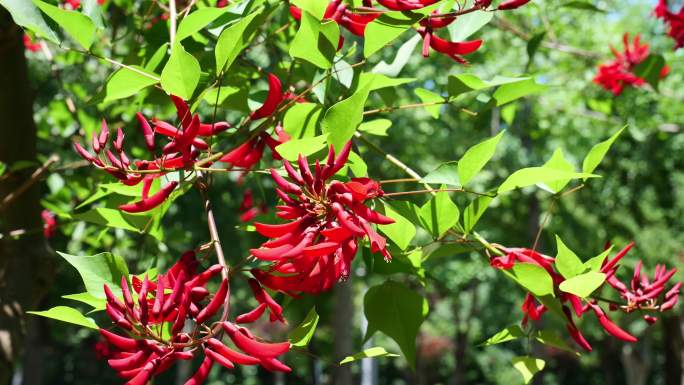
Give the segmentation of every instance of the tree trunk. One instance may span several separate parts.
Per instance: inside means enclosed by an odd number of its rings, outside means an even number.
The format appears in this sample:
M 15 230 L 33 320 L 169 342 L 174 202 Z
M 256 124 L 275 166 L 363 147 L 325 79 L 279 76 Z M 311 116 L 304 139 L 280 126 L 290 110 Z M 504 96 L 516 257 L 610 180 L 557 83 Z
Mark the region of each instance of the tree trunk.
M 53 273 L 53 259 L 41 230 L 39 185 L 34 183 L 9 203 L 0 207 L 0 234 L 4 235 L 0 240 L 0 385 L 10 384 L 14 367 L 21 356 L 26 332 L 25 312 L 34 308 L 45 292 Z M 27 64 L 24 54 L 22 31 L 12 20 L 8 13 L 0 7 L 0 123 L 0 162 L 10 166 L 19 161 L 36 161 L 36 127 L 33 121 L 32 94 L 29 84 Z M 0 199 L 17 190 L 29 179 L 33 169 L 25 169 L 12 173 L 0 180 Z M 27 229 L 27 233 L 15 239 L 6 235 L 10 230 Z
M 353 334 L 353 318 L 354 314 L 353 291 L 352 281 L 348 281 L 337 284 L 334 290 L 334 305 L 335 313 L 333 319 L 334 340 L 333 355 L 336 358 L 334 362 L 338 362 L 346 356 L 353 354 Z M 353 385 L 354 383 L 352 378 L 351 365 L 334 365 L 333 372 L 332 385 Z
M 682 330 L 684 327 L 684 320 L 680 314 L 673 314 L 662 318 L 663 340 L 663 348 L 665 359 L 664 372 L 666 385 L 679 385 L 684 383 L 682 365 L 684 362 L 684 341 L 682 337 Z

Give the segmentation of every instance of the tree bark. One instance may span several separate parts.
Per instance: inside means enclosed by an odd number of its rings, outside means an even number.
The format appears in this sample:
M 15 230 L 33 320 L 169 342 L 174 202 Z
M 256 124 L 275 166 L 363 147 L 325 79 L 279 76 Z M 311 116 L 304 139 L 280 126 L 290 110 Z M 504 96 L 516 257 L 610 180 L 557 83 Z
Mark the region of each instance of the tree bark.
M 339 283 L 334 290 L 334 305 L 335 313 L 333 318 L 334 344 L 333 348 L 334 352 L 335 362 L 337 362 L 346 356 L 353 354 L 353 326 L 354 309 L 353 296 L 353 288 L 352 283 L 349 279 L 348 281 Z M 336 365 L 333 370 L 332 385 L 353 385 L 354 383 L 352 378 L 351 365 Z
M 39 185 L 35 183 L 8 204 L 0 208 L 0 234 L 4 235 L 0 240 L 0 385 L 10 384 L 14 368 L 22 353 L 26 329 L 25 311 L 33 309 L 44 294 L 53 274 L 53 259 L 42 233 L 40 195 Z M 33 120 L 32 96 L 22 38 L 23 32 L 12 20 L 8 12 L 0 7 L 0 162 L 10 166 L 19 161 L 36 161 L 36 127 Z M 33 170 L 29 168 L 9 174 L 0 179 L 0 197 L 4 197 L 15 191 L 29 179 Z M 16 239 L 8 236 L 8 231 L 26 228 L 28 232 Z
M 682 334 L 682 330 L 684 327 L 684 320 L 680 314 L 674 314 L 662 318 L 661 322 L 661 326 L 663 330 L 663 348 L 665 359 L 664 372 L 666 385 L 679 385 L 684 383 L 684 378 L 682 368 L 684 361 L 684 340 Z

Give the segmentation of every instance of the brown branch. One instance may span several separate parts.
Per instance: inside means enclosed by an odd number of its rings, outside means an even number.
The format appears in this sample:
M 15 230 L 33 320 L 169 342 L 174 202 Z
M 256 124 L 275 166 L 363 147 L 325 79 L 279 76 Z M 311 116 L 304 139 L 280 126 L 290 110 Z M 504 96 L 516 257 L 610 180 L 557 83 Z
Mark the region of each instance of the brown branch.
M 8 205 L 22 194 L 34 184 L 41 179 L 44 173 L 48 171 L 50 165 L 51 165 L 59 160 L 58 156 L 53 154 L 46 160 L 42 166 L 35 170 L 27 180 L 14 191 L 5 196 L 2 201 L 0 205 L 0 210 L 2 210 Z

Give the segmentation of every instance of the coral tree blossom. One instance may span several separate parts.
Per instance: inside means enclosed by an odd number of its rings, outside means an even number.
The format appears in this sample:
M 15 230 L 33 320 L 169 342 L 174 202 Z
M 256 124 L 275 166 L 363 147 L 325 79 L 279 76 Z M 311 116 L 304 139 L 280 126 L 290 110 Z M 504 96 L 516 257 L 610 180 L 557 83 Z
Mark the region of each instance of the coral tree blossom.
M 489 264 L 498 269 L 508 270 L 521 263 L 535 265 L 544 269 L 552 279 L 555 295 L 560 302 L 566 321 L 566 328 L 576 343 L 587 351 L 592 351 L 591 347 L 574 322 L 573 314 L 579 319 L 590 310 L 594 313 L 600 324 L 606 332 L 614 337 L 627 342 L 635 342 L 637 339 L 614 323 L 596 299 L 588 298 L 583 299 L 573 294 L 563 291 L 558 287 L 566 280 L 558 271 L 554 258 L 541 254 L 533 250 L 522 248 L 500 248 L 505 252 L 505 256 L 498 256 L 491 259 Z M 611 259 L 605 258 L 597 272 L 605 274 L 607 284 L 616 290 L 621 298 L 627 301 L 625 305 L 619 305 L 611 301 L 609 309 L 615 311 L 619 310 L 628 313 L 637 310 L 647 312 L 662 312 L 672 309 L 678 300 L 681 283 L 677 283 L 665 292 L 665 286 L 675 273 L 677 269 L 668 270 L 663 266 L 656 266 L 654 281 L 649 281 L 641 272 L 641 261 L 636 267 L 630 289 L 616 278 L 618 263 L 634 245 L 630 243 Z M 540 302 L 532 293 L 527 293 L 521 309 L 524 313 L 523 324 L 527 323 L 529 319 L 539 320 L 548 307 Z M 644 318 L 649 324 L 655 322 L 656 318 L 647 314 Z
M 386 10 L 395 11 L 411 11 L 418 10 L 437 3 L 437 0 L 376 0 L 382 8 L 374 8 L 372 0 L 367 0 L 363 2 L 364 7 L 352 9 L 341 0 L 331 0 L 328 5 L 324 14 L 323 19 L 332 20 L 355 35 L 364 37 L 367 25 L 382 15 Z M 461 42 L 452 42 L 437 36 L 434 31 L 446 27 L 458 18 L 449 12 L 443 13 L 435 11 L 420 22 L 420 27 L 416 30 L 423 39 L 423 56 L 428 57 L 430 49 L 443 54 L 462 64 L 468 63 L 462 56 L 475 52 L 482 45 L 482 40 L 477 40 Z M 502 10 L 518 8 L 530 0 L 511 0 L 503 3 L 498 7 Z M 301 20 L 302 10 L 291 4 L 290 9 L 291 15 L 297 20 Z M 475 1 L 474 9 L 486 9 L 492 1 Z M 343 45 L 343 37 L 340 35 L 339 48 Z
M 178 97 L 170 95 L 176 108 L 180 128 L 161 120 L 155 119 L 149 120 L 139 112 L 136 117 L 144 137 L 145 146 L 154 159 L 131 162 L 123 148 L 125 136 L 121 128 L 117 130 L 116 138 L 110 143 L 110 131 L 103 119 L 101 131 L 93 134 L 90 152 L 78 143 L 74 142 L 74 148 L 80 156 L 96 167 L 105 171 L 116 178 L 125 185 L 134 186 L 142 182 L 141 200 L 119 206 L 121 210 L 132 213 L 137 213 L 152 210 L 167 200 L 178 185 L 176 181 L 167 182 L 157 193 L 150 194 L 153 181 L 170 172 L 181 170 L 192 170 L 203 151 L 207 151 L 210 147 L 205 138 L 214 136 L 232 127 L 228 122 L 202 123 L 198 114 L 192 114 L 186 102 Z M 273 149 L 274 159 L 281 159 L 275 150 L 276 146 L 290 138 L 279 125 L 275 129 L 277 139 L 263 131 L 220 158 L 220 162 L 249 169 L 261 159 L 266 144 Z M 272 115 L 284 98 L 280 81 L 275 75 L 269 74 L 269 94 L 264 104 L 250 115 L 250 119 L 261 119 Z M 158 133 L 168 141 L 160 148 L 156 138 Z M 209 166 L 208 162 L 202 164 Z
M 640 36 L 637 34 L 634 38 L 632 43 L 629 42 L 629 34 L 625 33 L 623 36 L 624 52 L 621 52 L 611 46 L 611 50 L 615 56 L 615 60 L 599 65 L 599 71 L 592 81 L 616 95 L 620 95 L 626 85 L 637 86 L 642 86 L 646 81 L 633 73 L 636 66 L 647 58 L 649 54 L 649 45 L 640 43 Z M 660 77 L 663 78 L 669 73 L 669 68 L 666 64 L 661 70 Z
M 256 231 L 270 239 L 257 249 L 252 249 L 251 254 L 258 259 L 273 263 L 265 270 L 253 269 L 253 275 L 263 284 L 269 288 L 291 294 L 299 292 L 316 293 L 329 289 L 339 280 L 349 277 L 351 263 L 357 252 L 359 239 L 367 238 L 372 252 L 380 252 L 388 262 L 392 258 L 386 248 L 386 239 L 376 232 L 370 224 L 391 224 L 393 220 L 371 209 L 364 204 L 368 200 L 382 196 L 383 192 L 378 183 L 368 178 L 357 178 L 345 183 L 337 180 L 327 181 L 345 165 L 351 149 L 351 141 L 336 155 L 332 145 L 324 164 L 316 160 L 313 173 L 306 158 L 300 155 L 298 160 L 299 172 L 287 161 L 283 162 L 290 182 L 273 169 L 271 173 L 277 187 L 276 192 L 284 204 L 276 207 L 278 217 L 290 221 L 282 224 L 255 223 Z
M 206 287 L 210 281 L 221 273 L 223 267 L 215 265 L 202 272 L 197 273 L 198 263 L 194 252 L 188 251 L 168 271 L 151 280 L 146 276 L 143 280 L 133 279 L 132 286 L 138 298 L 134 298 L 126 276 L 121 279 L 121 297 L 116 296 L 110 287 L 104 286 L 107 299 L 106 312 L 112 321 L 123 332 L 119 334 L 100 328 L 100 334 L 111 347 L 108 353 L 108 363 L 128 385 L 143 385 L 148 383 L 152 378 L 168 369 L 178 360 L 192 360 L 196 355 L 204 354 L 204 359 L 193 375 L 186 381 L 185 385 L 203 384 L 215 362 L 231 370 L 237 365 L 260 365 L 267 370 L 289 372 L 290 368 L 276 358 L 290 350 L 289 342 L 269 343 L 256 338 L 250 331 L 222 318 L 216 323 L 209 322 L 223 307 L 229 292 L 227 279 L 223 279 L 215 292 L 211 293 Z M 162 334 L 163 322 L 170 325 L 170 335 Z M 222 342 L 220 335 L 221 329 L 233 345 Z
M 659 0 L 654 10 L 655 16 L 662 19 L 668 27 L 668 35 L 675 40 L 675 50 L 684 46 L 684 7 L 683 5 L 677 13 L 671 12 L 668 7 L 667 0 Z

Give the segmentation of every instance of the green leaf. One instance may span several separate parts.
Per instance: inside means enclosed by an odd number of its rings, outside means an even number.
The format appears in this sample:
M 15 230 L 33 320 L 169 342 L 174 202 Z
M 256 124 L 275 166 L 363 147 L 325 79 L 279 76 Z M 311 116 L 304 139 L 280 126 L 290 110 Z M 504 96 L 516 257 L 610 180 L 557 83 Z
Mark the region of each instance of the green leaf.
M 291 3 L 304 11 L 308 12 L 318 20 L 322 20 L 326 10 L 328 3 L 324 1 L 316 0 L 292 0 Z
M 612 250 L 614 245 L 611 246 L 598 255 L 590 259 L 584 263 L 585 268 L 597 272 L 600 270 L 604 260 L 605 260 Z
M 605 13 L 606 11 L 597 7 L 593 4 L 589 3 L 590 2 L 575 0 L 577 1 L 569 1 L 561 5 L 561 7 L 570 8 L 581 10 L 585 10 L 589 11 Z
M 455 22 L 451 23 L 448 27 L 451 39 L 451 41 L 464 41 L 491 21 L 494 15 L 494 12 L 486 12 L 481 10 L 458 16 Z
M 102 29 L 105 28 L 102 13 L 102 7 L 97 0 L 82 0 L 82 10 L 83 14 L 89 17 L 93 22 L 98 29 Z
M 319 319 L 319 317 L 316 311 L 315 307 L 313 307 L 299 326 L 290 332 L 289 337 L 290 342 L 292 346 L 299 347 L 306 347 L 312 338 L 316 329 Z
M 385 12 L 366 26 L 364 44 L 364 57 L 368 58 L 373 54 L 397 38 L 414 24 L 418 22 L 423 16 L 417 13 L 403 12 Z
M 389 76 L 397 76 L 408 62 L 415 48 L 422 40 L 420 35 L 417 34 L 408 40 L 396 51 L 396 55 L 393 61 L 389 64 L 384 61 L 380 61 L 372 70 L 373 73 L 383 74 Z
M 380 331 L 394 340 L 399 346 L 403 354 L 411 367 L 415 369 L 416 335 L 428 312 L 428 301 L 414 290 L 410 289 L 399 283 L 391 281 L 387 281 L 381 285 L 370 288 L 364 298 L 364 312 L 369 325 L 364 340 L 368 340 L 375 332 Z
M 340 34 L 339 27 L 334 21 L 328 21 L 322 22 L 307 12 L 303 10 L 300 26 L 295 36 L 290 45 L 289 53 L 292 57 L 304 60 L 322 69 L 328 69 L 332 67 L 332 61 L 336 53 Z
M 494 335 L 476 346 L 488 346 L 502 343 L 514 340 L 521 338 L 525 336 L 525 334 L 521 328 L 517 325 L 512 325 L 498 332 Z
M 548 183 L 560 180 L 598 177 L 600 176 L 588 173 L 569 172 L 547 167 L 530 167 L 518 170 L 509 176 L 499 187 L 497 191 L 501 193 L 524 187 L 542 183 L 548 184 Z
M 586 268 L 580 258 L 570 249 L 564 244 L 560 237 L 556 235 L 557 253 L 555 261 L 556 267 L 564 278 L 568 279 L 584 272 Z
M 105 283 L 114 291 L 121 286 L 121 276 L 128 277 L 128 268 L 123 258 L 109 253 L 101 253 L 91 256 L 75 256 L 59 252 L 57 253 L 73 266 L 79 273 L 85 285 L 87 292 L 96 298 L 106 298 L 103 287 Z
M 363 351 L 350 356 L 345 357 L 344 359 L 340 361 L 339 365 L 343 365 L 349 363 L 362 359 L 368 358 L 385 357 L 398 357 L 399 355 L 387 352 L 384 348 L 380 347 L 373 347 L 367 349 Z
M 363 109 L 369 93 L 372 82 L 368 82 L 364 87 L 359 88 L 349 97 L 331 106 L 326 112 L 321 123 L 322 131 L 328 134 L 328 142 L 333 145 L 335 149 L 341 149 L 353 136 L 358 126 L 363 121 Z
M 661 71 L 666 65 L 664 57 L 660 54 L 650 54 L 647 58 L 635 66 L 634 70 L 634 74 L 640 78 L 644 79 L 652 86 L 654 90 L 658 90 L 658 86 L 661 79 Z
M 358 130 L 364 132 L 368 134 L 380 136 L 387 136 L 387 130 L 392 126 L 392 121 L 387 119 L 377 119 L 372 121 L 364 122 L 358 126 Z
M 254 28 L 249 28 L 253 20 L 258 15 L 257 11 L 242 18 L 222 31 L 217 41 L 215 49 L 216 72 L 217 74 L 228 70 L 241 51 L 248 45 L 254 32 Z
M 152 55 L 149 59 L 145 65 L 145 69 L 149 71 L 156 71 L 159 66 L 165 58 L 168 50 L 169 44 L 165 43 L 159 46 Z
M 0 0 L 0 4 L 9 11 L 15 23 L 37 34 L 37 35 L 55 43 L 60 45 L 60 39 L 57 33 L 47 24 L 40 11 L 33 2 L 25 0 Z
M 32 1 L 49 17 L 59 25 L 75 40 L 85 49 L 89 50 L 95 38 L 96 27 L 92 20 L 87 16 L 77 11 L 69 11 L 43 2 L 39 0 Z
M 561 171 L 570 172 L 574 172 L 574 166 L 570 162 L 565 159 L 563 152 L 561 148 L 557 148 L 554 152 L 552 156 L 543 166 L 546 167 L 556 169 Z M 542 188 L 552 193 L 556 193 L 560 191 L 569 183 L 571 179 L 562 179 L 564 180 L 553 181 L 555 182 L 542 183 L 538 184 L 540 188 Z
M 582 298 L 586 298 L 590 295 L 604 283 L 607 276 L 603 273 L 591 271 L 586 273 L 575 276 L 564 281 L 559 286 L 560 290 L 576 295 Z
M 470 232 L 475 226 L 488 207 L 490 203 L 494 198 L 490 196 L 480 196 L 469 204 L 464 212 L 463 224 L 464 228 L 466 234 Z
M 592 173 L 596 169 L 603 159 L 614 142 L 617 138 L 624 130 L 628 126 L 623 126 L 622 128 L 608 139 L 595 145 L 584 158 L 582 167 L 582 171 L 586 173 Z
M 178 96 L 185 100 L 190 100 L 199 82 L 201 69 L 198 60 L 192 55 L 187 52 L 180 43 L 176 43 L 173 49 L 171 55 L 162 72 L 160 82 L 163 89 L 169 94 Z
M 292 161 L 296 161 L 299 155 L 308 156 L 317 152 L 326 147 L 326 145 L 328 134 L 323 134 L 323 135 L 298 139 L 291 139 L 284 143 L 277 146 L 276 149 L 281 156 L 286 159 Z
M 350 153 L 348 161 L 346 166 L 351 170 L 355 177 L 365 177 L 367 174 L 367 165 L 363 159 L 359 155 L 352 151 Z M 347 175 L 344 172 L 343 175 Z
M 571 346 L 566 343 L 556 330 L 549 329 L 545 329 L 537 332 L 534 337 L 537 341 L 545 345 L 569 352 L 579 355 Z
M 532 62 L 546 34 L 546 31 L 541 31 L 543 32 L 538 33 L 531 37 L 527 44 L 526 48 L 528 55 L 528 62 Z
M 460 215 L 460 211 L 450 198 L 448 192 L 440 191 L 422 207 L 420 211 L 421 221 L 422 225 L 431 233 L 434 238 L 440 238 L 451 228 L 457 223 Z
M 431 184 L 444 184 L 454 186 L 461 186 L 461 184 L 458 173 L 457 164 L 454 162 L 448 162 L 440 165 L 434 170 L 428 173 L 420 182 Z
M 28 311 L 27 313 L 53 319 L 94 329 L 99 329 L 98 325 L 91 318 L 87 318 L 77 310 L 73 308 L 65 306 L 57 306 L 45 311 Z
M 415 235 L 416 231 L 414 224 L 396 211 L 388 204 L 384 204 L 384 214 L 389 217 L 395 220 L 395 223 L 386 225 L 379 225 L 378 229 L 383 233 L 402 250 L 406 249 Z
M 138 66 L 130 66 L 141 72 L 134 71 L 127 68 L 121 68 L 111 75 L 104 89 L 104 95 L 103 103 L 136 95 L 143 89 L 159 82 L 159 76 Z M 140 72 L 147 74 L 148 76 L 143 75 Z
M 149 231 L 151 226 L 154 221 L 154 216 L 148 213 L 141 215 L 134 215 L 123 212 L 117 209 L 113 209 L 100 207 L 97 207 L 82 213 L 74 214 L 73 217 L 76 220 L 80 220 L 105 226 L 115 228 L 119 228 L 140 233 L 145 233 Z
M 96 298 L 91 294 L 87 292 L 72 294 L 67 295 L 63 295 L 62 298 L 73 300 L 86 304 L 94 308 L 92 311 L 99 311 L 104 310 L 106 306 L 107 300 L 103 298 Z
M 457 166 L 459 178 L 462 184 L 465 185 L 481 170 L 492 157 L 501 138 L 505 131 L 501 131 L 499 134 L 478 144 L 468 149 L 459 161 Z
M 496 106 L 500 106 L 525 96 L 543 91 L 549 87 L 545 85 L 536 83 L 534 79 L 530 78 L 525 80 L 517 82 L 504 84 L 499 87 L 493 94 L 492 97 L 496 102 Z
M 538 359 L 527 356 L 519 356 L 512 359 L 513 366 L 522 376 L 525 384 L 527 384 L 531 381 L 535 374 L 543 369 L 545 365 L 545 361 L 541 359 Z
M 371 91 L 377 90 L 382 88 L 395 87 L 404 84 L 410 83 L 416 80 L 415 78 L 401 78 L 389 77 L 383 74 L 369 73 L 364 72 L 360 74 L 359 78 L 359 82 L 357 88 L 362 88 L 369 83 L 373 83 L 369 89 Z
M 183 18 L 178 27 L 176 34 L 176 40 L 179 42 L 204 28 L 222 15 L 226 13 L 227 9 L 225 8 L 219 8 L 207 7 L 196 10 Z
M 528 77 L 517 78 L 497 76 L 490 81 L 481 80 L 477 75 L 465 73 L 466 74 L 450 75 L 448 79 L 448 93 L 452 98 L 466 92 L 477 90 L 481 90 L 507 84 L 513 84 L 525 82 L 531 79 Z
M 425 104 L 434 103 L 439 103 L 444 101 L 444 98 L 438 94 L 422 88 L 416 88 L 414 91 L 416 95 L 420 98 L 421 102 Z M 441 104 L 435 104 L 431 105 L 423 106 L 429 114 L 435 119 L 439 118 L 440 112 Z
M 528 263 L 518 263 L 513 266 L 511 270 L 501 270 L 506 273 L 524 288 L 535 296 L 540 297 L 548 295 L 554 296 L 554 287 L 552 279 L 548 272 L 540 266 Z
M 298 103 L 287 109 L 284 116 L 283 123 L 284 130 L 294 138 L 300 138 L 314 136 L 316 131 L 316 127 L 323 108 L 319 105 L 314 103 Z

